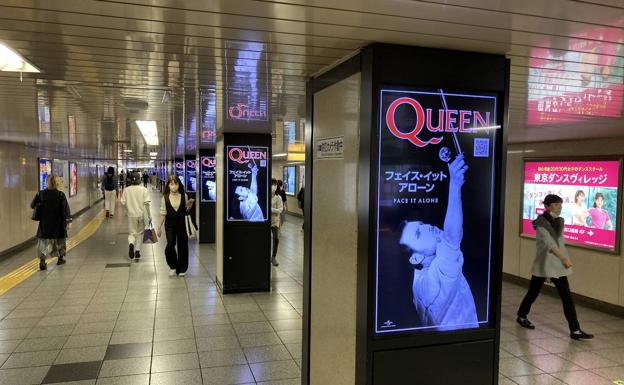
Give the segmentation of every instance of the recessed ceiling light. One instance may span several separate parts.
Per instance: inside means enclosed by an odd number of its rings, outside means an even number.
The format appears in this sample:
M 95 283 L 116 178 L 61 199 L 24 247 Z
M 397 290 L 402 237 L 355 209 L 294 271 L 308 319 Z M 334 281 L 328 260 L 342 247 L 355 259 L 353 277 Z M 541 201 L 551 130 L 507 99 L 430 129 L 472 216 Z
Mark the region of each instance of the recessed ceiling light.
M 157 126 L 156 121 L 135 121 L 140 130 L 148 146 L 156 146 L 159 144 L 158 137 Z
M 0 71 L 19 72 L 40 73 L 40 70 L 26 60 L 18 53 L 3 43 L 0 43 Z

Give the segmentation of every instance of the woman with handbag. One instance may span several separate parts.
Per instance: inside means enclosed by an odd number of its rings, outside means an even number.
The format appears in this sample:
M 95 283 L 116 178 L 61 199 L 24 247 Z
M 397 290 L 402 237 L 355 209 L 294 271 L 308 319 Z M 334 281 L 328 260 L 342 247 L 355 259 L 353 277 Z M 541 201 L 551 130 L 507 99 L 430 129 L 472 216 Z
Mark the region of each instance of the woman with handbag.
M 167 179 L 160 209 L 160 223 L 157 229 L 157 237 L 161 238 L 161 229 L 164 223 L 167 242 L 165 252 L 167 263 L 170 268 L 169 276 L 179 275 L 177 276 L 185 277 L 188 266 L 188 243 L 189 237 L 187 233 L 186 217 L 193 205 L 195 199 L 189 199 L 180 180 L 177 176 L 171 176 Z
M 39 221 L 37 233 L 38 243 L 38 250 L 40 261 L 40 270 L 47 270 L 46 257 L 58 256 L 57 266 L 65 264 L 67 231 L 71 228 L 72 219 L 68 202 L 64 193 L 58 190 L 59 179 L 53 175 L 49 175 L 46 179 L 46 189 L 38 192 L 30 204 L 33 211 L 33 219 Z

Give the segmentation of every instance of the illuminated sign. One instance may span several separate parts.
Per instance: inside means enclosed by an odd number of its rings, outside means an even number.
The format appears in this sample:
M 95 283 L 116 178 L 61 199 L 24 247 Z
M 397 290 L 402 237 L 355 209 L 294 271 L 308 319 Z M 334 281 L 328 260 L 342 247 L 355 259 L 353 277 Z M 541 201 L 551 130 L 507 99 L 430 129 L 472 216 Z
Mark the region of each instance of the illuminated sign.
M 283 188 L 286 194 L 291 196 L 295 196 L 296 170 L 296 166 L 285 166 L 283 169 Z
M 73 162 L 69 162 L 70 177 L 69 196 L 71 197 L 76 195 L 77 193 L 77 185 L 78 181 L 77 168 L 77 164 Z
M 186 160 L 186 192 L 192 193 L 196 193 L 197 183 L 197 179 L 196 160 Z
M 228 116 L 230 119 L 243 120 L 259 120 L 266 121 L 268 118 L 266 104 L 261 105 L 257 108 L 251 107 L 248 104 L 238 103 L 228 108 Z
M 201 183 L 202 187 L 201 194 L 201 202 L 216 202 L 216 158 L 213 156 L 201 156 Z
M 536 232 L 531 223 L 545 211 L 543 201 L 546 195 L 551 194 L 559 195 L 563 200 L 561 216 L 565 221 L 564 236 L 568 244 L 604 249 L 615 252 L 619 233 L 617 226 L 619 208 L 620 160 L 580 161 L 565 160 L 555 161 L 532 161 L 525 161 L 524 170 L 522 224 L 522 235 L 535 236 Z
M 48 176 L 52 173 L 52 162 L 48 159 L 44 158 L 40 158 L 39 161 L 39 189 L 41 190 L 45 190 L 46 188 L 46 180 Z
M 380 111 L 378 149 L 376 248 L 374 332 L 379 335 L 424 330 L 439 331 L 478 328 L 489 323 L 489 307 L 493 201 L 494 196 L 495 148 L 498 138 L 496 97 L 492 95 L 457 93 L 441 90 L 431 91 L 381 90 L 380 95 Z
M 186 183 L 185 178 L 184 161 L 180 160 L 176 160 L 174 164 L 175 170 L 175 174 L 180 180 L 182 184 Z
M 268 220 L 269 198 L 269 185 L 268 180 L 270 172 L 268 168 L 269 151 L 268 147 L 250 146 L 227 146 L 226 185 L 227 196 L 226 201 L 226 216 L 228 221 L 264 222 Z

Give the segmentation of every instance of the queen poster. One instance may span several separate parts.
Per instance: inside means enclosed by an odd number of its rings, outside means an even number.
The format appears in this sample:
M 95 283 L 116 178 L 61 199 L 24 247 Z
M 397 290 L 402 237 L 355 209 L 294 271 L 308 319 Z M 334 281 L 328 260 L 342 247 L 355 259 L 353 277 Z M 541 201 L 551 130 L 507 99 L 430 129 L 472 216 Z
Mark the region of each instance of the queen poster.
M 421 330 L 439 331 L 477 328 L 489 322 L 489 308 L 492 229 L 492 212 L 494 191 L 495 153 L 500 127 L 497 122 L 495 95 L 463 93 L 437 89 L 426 91 L 384 90 L 380 92 L 378 202 L 377 208 L 376 299 L 375 332 L 379 334 L 406 332 Z

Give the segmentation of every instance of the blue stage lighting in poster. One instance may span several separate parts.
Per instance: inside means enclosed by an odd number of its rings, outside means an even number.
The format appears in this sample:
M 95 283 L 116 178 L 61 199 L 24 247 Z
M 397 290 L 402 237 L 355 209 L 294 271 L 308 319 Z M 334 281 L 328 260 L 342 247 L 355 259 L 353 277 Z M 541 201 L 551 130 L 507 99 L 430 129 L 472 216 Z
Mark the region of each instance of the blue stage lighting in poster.
M 186 159 L 186 181 L 185 185 L 186 189 L 186 192 L 191 193 L 196 193 L 197 178 L 196 161 L 195 159 Z
M 201 156 L 201 182 L 202 186 L 201 191 L 201 202 L 216 202 L 216 158 L 213 156 Z
M 182 160 L 176 160 L 174 163 L 175 171 L 175 175 L 179 178 L 181 183 L 185 184 L 186 183 L 185 178 L 184 161 Z
M 384 334 L 425 330 L 438 331 L 476 328 L 489 323 L 489 307 L 492 223 L 496 142 L 499 129 L 496 113 L 496 97 L 488 94 L 470 94 L 435 90 L 427 91 L 385 90 L 380 91 L 379 158 L 377 221 L 375 334 Z

